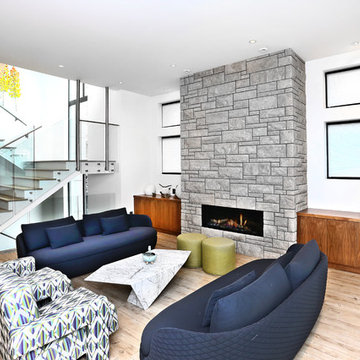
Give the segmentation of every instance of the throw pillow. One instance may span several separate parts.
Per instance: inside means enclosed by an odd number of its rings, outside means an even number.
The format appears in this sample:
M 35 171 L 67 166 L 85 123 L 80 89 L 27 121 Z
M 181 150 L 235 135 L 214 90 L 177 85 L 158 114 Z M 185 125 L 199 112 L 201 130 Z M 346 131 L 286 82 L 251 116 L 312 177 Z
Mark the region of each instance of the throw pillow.
M 293 289 L 297 288 L 310 274 L 313 270 L 319 261 L 320 257 L 320 250 L 316 241 L 315 240 L 311 240 L 300 249 L 293 258 L 288 264 L 285 269 L 287 275 L 291 283 Z
M 288 264 L 302 247 L 304 245 L 300 244 L 292 244 L 288 249 L 286 253 L 278 258 L 277 261 L 281 264 L 284 269 Z
M 72 224 L 55 227 L 47 228 L 46 231 L 50 242 L 50 246 L 54 249 L 81 242 L 83 241 L 81 234 L 76 223 Z
M 70 217 L 49 221 L 29 224 L 25 224 L 21 225 L 22 231 L 24 238 L 25 245 L 28 251 L 33 251 L 42 248 L 50 246 L 49 240 L 45 229 L 53 227 L 71 224 L 76 222 L 71 215 Z
M 101 218 L 100 220 L 102 228 L 102 234 L 105 235 L 127 231 L 129 228 L 128 216 L 126 215 L 122 215 L 114 217 L 109 217 Z
M 259 278 L 248 285 L 241 290 L 231 294 L 218 300 L 214 308 L 210 325 L 210 332 L 218 332 L 229 331 L 241 328 L 257 321 L 264 317 L 279 305 L 291 292 L 291 285 L 282 266 L 276 260 Z
M 211 321 L 211 317 L 216 303 L 219 299 L 229 295 L 235 292 L 240 290 L 255 280 L 256 276 L 254 270 L 253 270 L 232 283 L 222 288 L 215 290 L 211 295 L 207 303 L 205 310 L 202 326 L 209 326 Z
M 101 234 L 102 233 L 102 229 L 100 221 L 101 218 L 118 216 L 127 214 L 126 209 L 127 208 L 119 208 L 121 209 L 116 209 L 94 214 L 87 214 L 83 216 L 83 227 L 85 235 L 85 236 L 89 236 Z

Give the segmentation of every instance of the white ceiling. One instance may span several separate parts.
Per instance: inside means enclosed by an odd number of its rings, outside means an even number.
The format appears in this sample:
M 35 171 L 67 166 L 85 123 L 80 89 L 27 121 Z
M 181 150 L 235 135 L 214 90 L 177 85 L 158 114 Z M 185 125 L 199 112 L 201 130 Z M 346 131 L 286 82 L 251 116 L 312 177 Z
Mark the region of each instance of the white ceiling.
M 354 0 L 125 0 L 0 0 L 1 19 L 0 24 L 0 62 L 73 79 L 79 79 L 90 84 L 119 88 L 150 95 L 165 93 L 178 88 L 178 79 L 184 75 L 183 69 L 190 69 L 194 72 L 260 55 L 257 49 L 266 46 L 270 52 L 292 47 L 305 61 L 359 49 L 350 43 L 360 40 L 360 0 Z M 249 45 L 249 39 L 258 39 L 255 45 Z M 59 64 L 65 65 L 63 69 L 58 68 Z

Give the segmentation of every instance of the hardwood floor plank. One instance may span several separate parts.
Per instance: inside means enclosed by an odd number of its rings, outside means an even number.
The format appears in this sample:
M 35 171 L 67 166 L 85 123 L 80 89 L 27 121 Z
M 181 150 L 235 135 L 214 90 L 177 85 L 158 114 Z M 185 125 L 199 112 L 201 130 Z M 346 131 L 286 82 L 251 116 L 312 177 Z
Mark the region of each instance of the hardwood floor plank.
M 306 342 L 295 358 L 297 360 L 356 360 L 360 358 L 360 274 L 356 274 L 329 268 L 327 290 L 323 309 L 316 324 Z M 163 309 L 216 278 L 215 276 L 207 274 L 200 269 L 192 269 L 182 268 L 149 309 L 145 311 L 127 302 L 127 298 L 130 292 L 130 287 L 118 285 L 84 282 L 85 275 L 73 279 L 73 286 L 78 287 L 86 287 L 97 293 L 107 296 L 115 305 L 118 312 L 120 329 L 110 337 L 111 345 L 110 360 L 139 360 L 139 349 L 142 332 L 147 323 Z M 158 248 L 176 249 L 176 236 L 159 233 Z M 16 258 L 16 251 L 0 252 L 0 262 Z M 255 259 L 255 258 L 237 254 L 237 267 Z

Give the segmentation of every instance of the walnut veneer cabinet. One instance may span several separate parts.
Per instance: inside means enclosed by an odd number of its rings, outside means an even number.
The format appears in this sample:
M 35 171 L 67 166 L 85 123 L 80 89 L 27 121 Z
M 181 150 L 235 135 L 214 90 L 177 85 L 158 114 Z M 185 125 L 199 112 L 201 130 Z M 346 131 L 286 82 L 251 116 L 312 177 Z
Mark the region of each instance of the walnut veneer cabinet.
M 306 243 L 312 239 L 317 241 L 321 250 L 328 256 L 329 266 L 337 269 L 360 273 L 360 213 L 327 210 L 315 209 L 307 209 L 297 213 L 298 226 L 297 239 L 297 243 Z
M 177 235 L 181 233 L 181 199 L 172 197 L 168 198 L 162 198 L 159 194 L 156 197 L 144 195 L 134 195 L 134 210 L 135 214 L 143 214 L 147 215 L 151 218 L 153 226 L 157 230 L 161 232 Z

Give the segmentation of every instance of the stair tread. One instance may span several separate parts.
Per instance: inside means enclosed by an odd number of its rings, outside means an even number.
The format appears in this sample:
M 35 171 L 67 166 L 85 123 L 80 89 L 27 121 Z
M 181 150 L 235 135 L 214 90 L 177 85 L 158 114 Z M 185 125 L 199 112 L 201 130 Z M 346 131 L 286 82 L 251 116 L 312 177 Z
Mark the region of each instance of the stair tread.
M 42 188 L 38 187 L 23 186 L 19 185 L 1 185 L 0 183 L 0 188 L 6 188 L 10 189 L 26 191 L 31 190 L 42 190 Z
M 26 201 L 27 199 L 19 197 L 12 196 L 10 195 L 0 194 L 0 201 L 10 202 L 13 201 Z
M 38 181 L 43 180 L 57 180 L 54 178 L 42 177 L 24 176 L 14 176 L 13 178 L 17 179 L 32 180 L 37 180 L 35 181 L 40 180 Z
M 25 168 L 25 170 L 41 171 L 69 171 L 69 169 L 66 169 L 62 168 L 64 169 L 56 168 L 47 169 L 33 168 Z
M 12 210 L 8 210 L 6 209 L 0 208 L 0 213 L 7 213 L 12 212 Z

